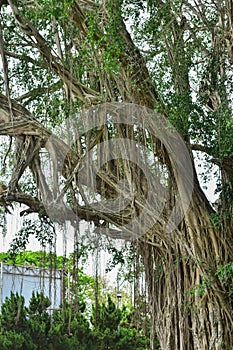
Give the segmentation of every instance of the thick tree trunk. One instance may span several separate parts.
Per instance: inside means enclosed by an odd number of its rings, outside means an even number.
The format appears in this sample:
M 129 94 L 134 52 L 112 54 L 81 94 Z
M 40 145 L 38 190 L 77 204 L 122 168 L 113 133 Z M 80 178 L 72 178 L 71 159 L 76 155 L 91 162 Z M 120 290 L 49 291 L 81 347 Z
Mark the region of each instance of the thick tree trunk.
M 144 259 L 154 322 L 154 326 L 157 332 L 162 350 L 200 350 L 204 349 L 209 350 L 232 349 L 233 339 L 233 301 L 228 289 L 217 277 L 216 271 L 218 267 L 232 261 L 232 238 L 230 226 L 225 232 L 223 240 L 219 235 L 220 232 L 213 229 L 210 220 L 211 209 L 206 204 L 204 199 L 199 190 L 194 195 L 191 207 L 180 227 L 162 242 L 156 238 L 156 234 L 151 236 L 151 240 L 147 247 L 141 245 L 141 252 Z
M 227 310 L 222 308 L 228 307 L 225 302 L 222 292 L 212 292 L 213 284 L 206 290 L 202 293 L 199 288 L 199 285 L 195 290 L 193 286 L 201 280 L 199 271 L 194 265 L 188 266 L 183 263 L 179 263 L 175 260 L 172 267 L 170 260 L 170 264 L 164 264 L 163 269 L 165 270 L 154 284 L 152 303 L 153 312 L 155 313 L 155 326 L 162 349 L 178 350 L 183 349 L 196 350 L 223 349 L 225 343 L 229 347 L 232 343 L 232 315 L 229 315 Z M 195 268 L 196 272 L 189 271 Z

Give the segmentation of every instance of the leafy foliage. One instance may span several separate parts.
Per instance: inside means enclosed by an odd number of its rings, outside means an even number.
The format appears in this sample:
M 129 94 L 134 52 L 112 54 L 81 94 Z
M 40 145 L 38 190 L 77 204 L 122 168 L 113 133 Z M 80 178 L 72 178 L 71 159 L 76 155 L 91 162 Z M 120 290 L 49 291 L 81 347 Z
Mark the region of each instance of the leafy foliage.
M 50 312 L 46 309 L 51 305 L 49 299 L 42 294 L 33 292 L 28 308 L 24 306 L 24 298 L 16 294 L 11 293 L 11 297 L 6 299 L 2 306 L 2 311 L 0 319 L 1 334 L 0 335 L 0 350 L 22 349 L 29 350 L 46 350 L 50 349 L 63 350 L 63 349 L 72 350 L 78 349 L 83 350 L 104 350 L 108 349 L 115 350 L 145 350 L 149 349 L 149 339 L 136 330 L 130 323 L 125 321 L 130 319 L 130 314 L 126 307 L 118 309 L 109 296 L 107 303 L 99 306 L 99 319 L 91 326 L 84 313 L 85 309 L 85 305 L 80 305 L 76 311 L 71 305 L 65 304 L 62 309 Z M 122 324 L 120 328 L 117 327 Z
M 27 265 L 31 266 L 48 268 L 52 267 L 56 267 L 57 269 L 61 269 L 64 265 L 64 264 L 67 260 L 68 259 L 61 256 L 57 256 L 54 252 L 47 253 L 43 251 L 23 251 L 19 253 L 15 253 L 15 254 L 11 251 L 8 252 L 4 253 L 0 253 L 0 261 L 1 261 L 7 264 L 14 264 L 24 266 L 22 265 Z
M 21 251 L 22 251 L 26 250 L 27 244 L 28 246 L 30 235 L 34 235 L 40 243 L 42 247 L 45 247 L 47 243 L 48 244 L 52 245 L 54 240 L 55 230 L 52 224 L 49 220 L 31 220 L 28 219 L 24 220 L 22 228 L 17 233 L 15 237 L 12 241 L 10 250 L 13 255 Z

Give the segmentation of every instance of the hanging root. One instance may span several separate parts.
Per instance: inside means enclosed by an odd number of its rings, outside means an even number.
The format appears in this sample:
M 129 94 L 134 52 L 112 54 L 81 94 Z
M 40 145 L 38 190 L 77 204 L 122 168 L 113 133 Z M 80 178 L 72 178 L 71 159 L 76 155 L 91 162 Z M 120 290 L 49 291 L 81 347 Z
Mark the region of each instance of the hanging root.
M 0 184 L 0 204 L 3 208 L 4 207 L 5 212 L 11 214 L 11 210 L 10 212 L 9 207 L 10 206 L 12 210 L 13 208 L 12 204 L 7 202 L 6 197 L 8 191 L 8 187 L 6 185 L 2 184 L 1 186 Z

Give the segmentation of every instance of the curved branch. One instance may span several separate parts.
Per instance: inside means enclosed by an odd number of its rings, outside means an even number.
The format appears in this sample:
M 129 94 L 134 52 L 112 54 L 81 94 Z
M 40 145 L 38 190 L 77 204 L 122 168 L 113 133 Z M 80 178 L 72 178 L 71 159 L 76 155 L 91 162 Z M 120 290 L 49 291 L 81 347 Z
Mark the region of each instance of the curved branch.
M 43 125 L 38 122 L 29 111 L 20 104 L 13 100 L 11 100 L 12 108 L 12 113 L 9 107 L 8 100 L 5 96 L 0 93 L 0 135 L 7 135 L 11 136 L 24 135 L 30 135 L 39 136 L 43 138 L 47 138 L 52 134 L 47 129 L 43 127 Z
M 20 28 L 33 42 L 36 46 L 41 55 L 49 68 L 53 70 L 70 88 L 75 96 L 88 105 L 96 104 L 100 101 L 100 97 L 98 93 L 92 89 L 84 85 L 75 79 L 75 78 L 71 73 L 65 66 L 61 59 L 54 54 L 51 50 L 46 41 L 42 36 L 27 18 L 21 14 L 19 10 L 12 0 L 9 0 L 13 15 Z
M 71 220 L 69 221 L 77 220 L 82 221 L 80 220 L 92 221 L 99 225 L 99 221 L 107 218 L 109 222 L 114 222 L 115 216 L 110 214 L 107 215 L 103 213 L 94 211 L 92 209 L 85 206 L 75 205 L 72 207 L 65 206 L 63 203 L 51 203 L 48 207 L 44 205 L 42 201 L 37 198 L 23 192 L 9 193 L 0 198 L 0 205 L 4 206 L 11 206 L 15 202 L 26 205 L 28 208 L 21 211 L 20 216 L 31 213 L 37 213 L 41 217 L 48 217 L 54 221 L 60 221 Z

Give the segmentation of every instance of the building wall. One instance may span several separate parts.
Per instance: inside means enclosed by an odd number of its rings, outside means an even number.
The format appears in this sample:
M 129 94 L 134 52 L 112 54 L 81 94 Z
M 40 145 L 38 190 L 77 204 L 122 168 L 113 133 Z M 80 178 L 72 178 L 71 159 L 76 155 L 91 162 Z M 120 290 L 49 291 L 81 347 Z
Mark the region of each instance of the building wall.
M 33 291 L 43 292 L 45 296 L 49 297 L 51 304 L 51 308 L 57 308 L 61 305 L 62 299 L 62 271 L 28 266 L 15 266 L 2 263 L 1 262 L 0 284 L 0 307 L 5 298 L 10 296 L 11 291 L 14 293 L 18 292 L 19 295 L 23 295 L 25 299 L 25 305 L 27 306 L 31 297 Z

